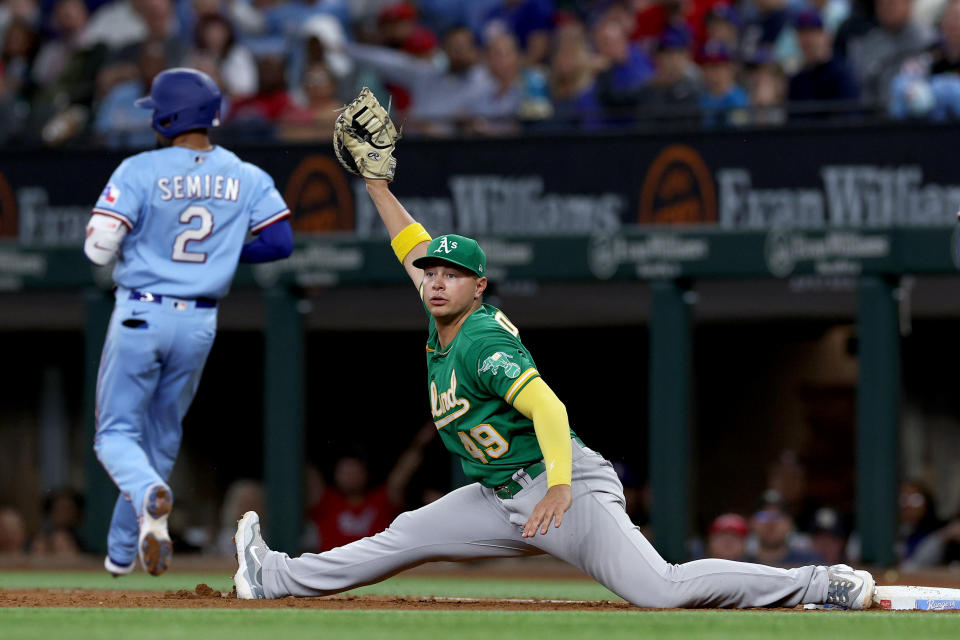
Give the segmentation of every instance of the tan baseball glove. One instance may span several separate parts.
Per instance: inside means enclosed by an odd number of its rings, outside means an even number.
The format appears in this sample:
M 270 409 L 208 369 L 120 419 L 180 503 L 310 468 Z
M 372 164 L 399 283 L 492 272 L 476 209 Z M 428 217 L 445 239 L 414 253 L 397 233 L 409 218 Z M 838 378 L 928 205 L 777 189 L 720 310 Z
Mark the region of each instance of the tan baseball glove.
M 368 88 L 364 87 L 356 99 L 345 107 L 335 123 L 333 139 L 334 150 L 340 164 L 348 171 L 356 175 L 376 179 L 394 180 L 397 160 L 393 157 L 394 145 L 401 137 L 387 112 Z

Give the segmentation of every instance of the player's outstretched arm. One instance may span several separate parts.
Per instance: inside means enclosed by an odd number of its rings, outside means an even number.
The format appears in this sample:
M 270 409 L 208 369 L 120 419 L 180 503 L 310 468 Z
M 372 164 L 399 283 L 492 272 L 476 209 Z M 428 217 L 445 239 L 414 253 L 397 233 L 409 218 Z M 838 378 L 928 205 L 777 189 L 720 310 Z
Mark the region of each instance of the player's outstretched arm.
M 422 271 L 411 264 L 415 259 L 424 255 L 431 236 L 416 222 L 389 190 L 388 183 L 394 179 L 396 168 L 396 160 L 392 155 L 400 135 L 387 112 L 368 88 L 364 87 L 356 99 L 346 106 L 338 118 L 334 128 L 334 151 L 341 166 L 349 172 L 364 178 L 368 192 L 390 235 L 392 248 L 413 282 L 418 288 L 422 282 Z
M 386 180 L 365 178 L 366 188 L 390 236 L 393 249 L 416 287 L 419 287 L 423 279 L 423 270 L 412 265 L 413 261 L 425 255 L 430 237 L 421 225 L 417 222 L 392 193 Z

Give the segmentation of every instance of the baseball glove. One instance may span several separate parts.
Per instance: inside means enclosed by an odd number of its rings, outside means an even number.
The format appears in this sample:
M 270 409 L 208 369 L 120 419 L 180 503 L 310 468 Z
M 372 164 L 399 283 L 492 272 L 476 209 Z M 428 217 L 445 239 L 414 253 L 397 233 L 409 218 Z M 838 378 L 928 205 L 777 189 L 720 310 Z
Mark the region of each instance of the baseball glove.
M 344 108 L 335 123 L 333 139 L 334 150 L 339 163 L 349 172 L 359 176 L 390 181 L 394 179 L 396 163 L 393 153 L 395 144 L 401 137 L 387 112 L 368 88 L 364 87 L 356 99 Z

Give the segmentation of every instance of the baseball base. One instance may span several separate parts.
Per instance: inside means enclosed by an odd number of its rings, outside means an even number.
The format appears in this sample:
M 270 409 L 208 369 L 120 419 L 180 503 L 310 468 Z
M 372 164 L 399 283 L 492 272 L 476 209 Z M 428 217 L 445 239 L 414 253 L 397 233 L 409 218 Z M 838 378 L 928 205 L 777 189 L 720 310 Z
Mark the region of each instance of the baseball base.
M 935 611 L 960 610 L 960 589 L 919 586 L 877 586 L 874 593 L 872 608 L 890 610 L 922 610 Z M 804 610 L 844 609 L 841 607 L 828 605 L 806 604 Z
M 877 586 L 873 597 L 874 607 L 892 610 L 960 610 L 960 589 L 917 586 Z

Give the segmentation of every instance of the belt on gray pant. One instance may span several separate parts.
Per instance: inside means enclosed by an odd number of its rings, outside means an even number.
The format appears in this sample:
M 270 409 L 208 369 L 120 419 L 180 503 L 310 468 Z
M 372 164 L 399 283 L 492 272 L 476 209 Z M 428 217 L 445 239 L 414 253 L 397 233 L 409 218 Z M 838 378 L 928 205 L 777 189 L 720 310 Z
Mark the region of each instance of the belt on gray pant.
M 515 480 L 512 477 L 510 480 L 494 488 L 495 495 L 504 500 L 513 498 L 517 493 L 521 491 L 523 487 Z M 523 470 L 531 480 L 536 478 L 545 471 L 545 463 L 541 460 L 523 469 Z
M 511 499 L 523 488 L 517 481 L 512 478 L 504 483 L 493 488 L 496 496 L 502 499 Z M 542 460 L 523 468 L 523 472 L 532 480 L 545 471 L 545 462 Z M 577 442 L 581 447 L 585 446 L 581 439 L 577 436 L 573 436 L 573 440 Z

